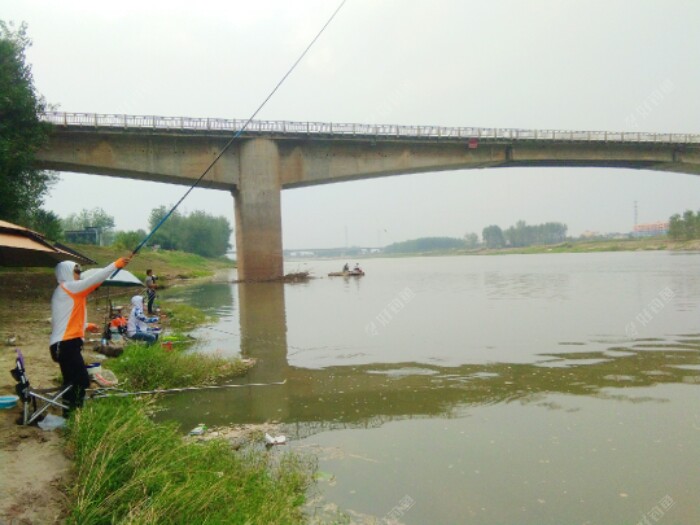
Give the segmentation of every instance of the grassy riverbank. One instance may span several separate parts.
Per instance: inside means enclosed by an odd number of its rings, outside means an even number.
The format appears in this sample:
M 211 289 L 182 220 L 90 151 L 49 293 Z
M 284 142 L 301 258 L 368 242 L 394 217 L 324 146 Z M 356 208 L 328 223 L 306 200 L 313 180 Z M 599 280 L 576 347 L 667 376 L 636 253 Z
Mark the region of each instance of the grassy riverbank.
M 209 277 L 220 271 L 236 268 L 236 262 L 225 257 L 217 258 L 205 258 L 195 254 L 176 251 L 153 250 L 149 248 L 143 248 L 132 260 L 127 269 L 141 279 L 145 279 L 146 270 L 152 268 L 159 279 L 176 280 Z M 120 257 L 128 255 L 129 251 L 111 246 L 105 247 L 90 245 L 69 245 L 73 249 L 97 262 L 97 267 L 103 267 Z M 20 273 L 24 275 L 53 275 L 53 268 L 25 268 L 21 269 L 0 267 L 0 273 Z M 92 264 L 85 267 L 94 267 Z
M 479 255 L 539 254 L 558 253 L 582 253 L 605 252 L 634 251 L 700 251 L 700 241 L 674 241 L 664 237 L 655 237 L 654 238 L 620 239 L 588 240 L 573 240 L 553 245 L 537 245 L 524 247 L 488 248 L 482 247 L 471 249 L 458 249 L 424 252 L 381 254 L 363 256 L 363 258 L 370 258 L 432 256 Z
M 506 248 L 495 250 L 477 250 L 476 253 L 487 254 L 525 254 L 548 253 L 583 253 L 629 251 L 683 251 L 700 250 L 700 241 L 674 241 L 664 237 L 656 237 L 654 238 L 596 240 L 575 240 L 553 245 L 544 245 L 516 248 Z
M 67 524 L 123 523 L 166 524 L 220 523 L 241 524 L 304 523 L 300 509 L 305 500 L 305 491 L 312 482 L 313 464 L 292 453 L 274 457 L 264 450 L 248 448 L 236 453 L 225 440 L 212 440 L 204 442 L 185 442 L 172 425 L 156 424 L 150 421 L 145 402 L 122 398 L 93 401 L 76 414 L 70 425 L 68 442 L 76 467 L 76 479 L 69 487 L 70 509 Z
M 148 268 L 152 268 L 157 276 L 172 279 L 187 279 L 212 276 L 218 271 L 235 268 L 235 262 L 224 257 L 214 259 L 206 258 L 190 253 L 175 251 L 154 250 L 144 247 L 128 266 L 128 270 L 140 277 L 145 278 L 145 273 Z M 120 257 L 128 254 L 128 250 L 116 248 L 112 246 L 104 247 L 89 245 L 72 245 L 73 248 L 96 261 L 99 266 L 104 266 Z

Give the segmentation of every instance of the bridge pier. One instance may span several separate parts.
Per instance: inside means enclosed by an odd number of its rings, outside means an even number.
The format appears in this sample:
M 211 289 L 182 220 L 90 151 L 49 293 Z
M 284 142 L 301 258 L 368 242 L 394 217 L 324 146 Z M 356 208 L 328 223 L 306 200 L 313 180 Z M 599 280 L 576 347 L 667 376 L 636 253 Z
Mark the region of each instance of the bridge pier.
M 268 139 L 256 139 L 243 142 L 240 149 L 240 176 L 239 181 L 233 193 L 235 199 L 236 243 L 238 274 L 239 279 L 256 281 L 273 279 L 283 276 L 282 232 L 281 217 L 281 185 L 279 152 L 276 142 Z

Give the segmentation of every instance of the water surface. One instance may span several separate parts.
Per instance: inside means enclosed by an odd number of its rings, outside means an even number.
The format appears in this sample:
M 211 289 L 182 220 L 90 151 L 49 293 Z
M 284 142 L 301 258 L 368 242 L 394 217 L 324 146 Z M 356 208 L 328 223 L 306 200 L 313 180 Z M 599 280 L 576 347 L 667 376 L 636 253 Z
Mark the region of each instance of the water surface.
M 202 420 L 210 425 L 281 421 L 294 449 L 317 455 L 321 472 L 315 512 L 321 522 L 335 504 L 356 522 L 518 524 L 635 524 L 659 508 L 667 523 L 700 523 L 697 493 L 700 488 L 700 316 L 700 254 L 656 252 L 377 259 L 360 261 L 368 274 L 361 278 L 322 277 L 299 285 L 211 283 L 176 292 L 179 298 L 221 316 L 217 323 L 194 333 L 201 341 L 198 351 L 254 357 L 259 361 L 241 384 L 282 384 L 168 396 L 165 417 L 176 417 L 186 430 Z M 310 270 L 319 277 L 340 269 L 345 261 L 288 262 L 286 271 Z

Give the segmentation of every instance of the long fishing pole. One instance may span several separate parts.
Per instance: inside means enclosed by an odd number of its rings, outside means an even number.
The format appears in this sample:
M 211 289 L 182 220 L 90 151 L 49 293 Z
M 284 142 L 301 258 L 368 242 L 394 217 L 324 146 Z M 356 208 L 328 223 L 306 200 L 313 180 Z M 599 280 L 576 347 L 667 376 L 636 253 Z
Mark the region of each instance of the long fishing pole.
M 342 0 L 340 4 L 332 14 L 320 30 L 285 74 L 269 94 L 238 131 L 234 134 L 208 166 L 201 175 L 179 200 L 132 252 L 132 256 L 137 254 L 141 249 L 184 200 L 199 184 L 217 162 L 234 142 L 243 132 L 290 75 L 335 17 L 347 0 Z M 119 268 L 112 275 L 113 278 L 119 272 Z

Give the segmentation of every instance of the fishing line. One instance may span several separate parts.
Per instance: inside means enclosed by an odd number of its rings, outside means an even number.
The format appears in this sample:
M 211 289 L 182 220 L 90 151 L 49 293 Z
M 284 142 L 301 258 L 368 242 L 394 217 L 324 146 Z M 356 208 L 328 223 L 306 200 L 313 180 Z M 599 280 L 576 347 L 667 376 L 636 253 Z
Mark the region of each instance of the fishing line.
M 212 390 L 230 388 L 258 387 L 284 385 L 287 381 L 286 379 L 280 382 L 260 383 L 236 384 L 197 386 L 166 389 L 157 389 L 133 392 L 116 389 L 100 389 L 94 390 L 94 394 L 89 395 L 90 399 L 113 397 L 123 397 L 139 395 L 150 395 L 176 393 L 189 391 Z
M 342 0 L 340 4 L 302 53 L 269 94 L 244 124 L 225 145 L 205 170 L 202 174 L 180 199 L 158 223 L 153 229 L 133 251 L 131 255 L 136 255 L 141 249 L 191 192 L 194 188 L 195 189 L 216 163 L 233 143 L 243 132 L 280 87 L 304 57 L 335 17 L 347 0 Z M 113 276 L 119 272 L 119 268 L 114 272 Z

